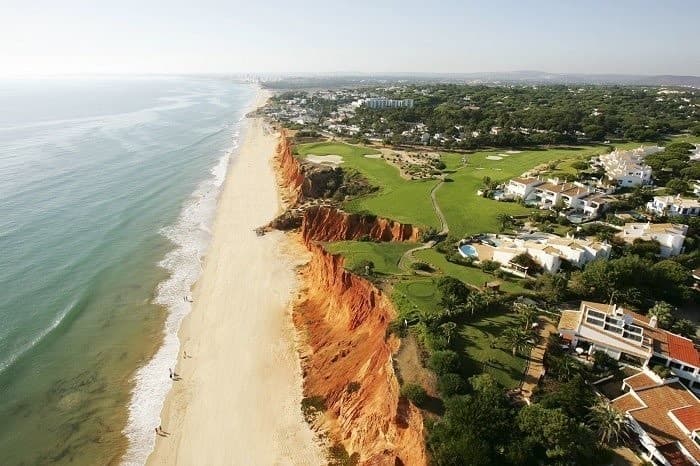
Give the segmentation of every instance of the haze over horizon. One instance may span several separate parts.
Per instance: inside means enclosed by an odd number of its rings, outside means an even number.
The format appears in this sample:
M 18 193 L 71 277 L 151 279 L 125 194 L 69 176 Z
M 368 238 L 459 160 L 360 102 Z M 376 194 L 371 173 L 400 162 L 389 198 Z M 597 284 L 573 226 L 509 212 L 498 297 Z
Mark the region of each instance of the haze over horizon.
M 201 0 L 196 6 L 188 2 L 156 0 L 145 4 L 132 0 L 115 3 L 68 0 L 59 4 L 46 0 L 31 2 L 7 1 L 0 19 L 0 76 L 97 73 L 295 73 L 305 72 L 416 73 L 420 72 L 443 73 L 498 72 L 537 70 L 555 73 L 674 75 L 700 75 L 700 54 L 696 24 L 700 16 L 700 2 L 688 0 L 662 2 L 621 0 L 615 3 L 595 0 L 583 3 L 543 1 L 531 6 L 512 0 L 485 2 L 448 0 L 435 4 L 413 0 L 372 2 L 363 0 L 341 5 L 327 1 L 307 0 L 293 3 L 274 0 L 262 3 L 236 1 L 224 4 L 210 0 Z

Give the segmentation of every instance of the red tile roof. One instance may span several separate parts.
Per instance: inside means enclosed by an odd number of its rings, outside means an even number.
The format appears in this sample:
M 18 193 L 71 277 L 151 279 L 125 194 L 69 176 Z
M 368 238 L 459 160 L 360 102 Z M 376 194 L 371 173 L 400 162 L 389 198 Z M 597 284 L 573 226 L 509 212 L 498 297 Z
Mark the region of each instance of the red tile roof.
M 659 384 L 649 376 L 643 372 L 638 373 L 623 380 L 630 387 L 635 390 L 651 387 Z
M 700 429 L 700 406 L 696 405 L 692 405 L 685 407 L 676 409 L 672 411 L 675 417 L 691 432 Z
M 644 406 L 632 393 L 628 393 L 621 396 L 612 401 L 612 405 L 617 409 L 622 412 L 626 412 L 637 409 L 638 409 Z
M 636 395 L 644 405 L 635 410 L 635 404 L 629 399 L 622 399 L 634 395 L 628 394 L 613 401 L 613 406 L 620 410 L 629 414 L 649 436 L 660 450 L 664 448 L 668 449 L 670 455 L 674 456 L 673 448 L 666 445 L 679 442 L 696 460 L 700 461 L 700 448 L 677 424 L 669 415 L 670 411 L 689 406 L 696 406 L 700 407 L 700 403 L 696 397 L 679 382 L 655 386 L 634 391 Z M 669 458 L 672 464 L 680 466 L 687 464 L 682 462 L 673 463 L 671 460 L 681 461 L 681 458 Z
M 692 341 L 688 339 L 669 333 L 667 337 L 668 340 L 669 354 L 672 358 L 689 364 L 695 367 L 700 367 L 700 356 Z

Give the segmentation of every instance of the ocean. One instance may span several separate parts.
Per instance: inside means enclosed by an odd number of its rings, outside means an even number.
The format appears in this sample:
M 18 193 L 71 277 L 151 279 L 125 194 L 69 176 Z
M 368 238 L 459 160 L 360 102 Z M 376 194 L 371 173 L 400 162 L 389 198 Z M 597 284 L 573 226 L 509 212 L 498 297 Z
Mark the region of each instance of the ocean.
M 178 349 L 176 333 L 181 319 L 189 311 L 188 292 L 201 270 L 201 257 L 205 253 L 216 202 L 230 160 L 235 153 L 244 117 L 255 95 L 254 86 L 223 78 L 186 77 L 100 78 L 0 80 L 0 313 L 0 464 L 142 464 L 150 452 L 163 401 L 171 383 L 167 370 L 174 365 Z

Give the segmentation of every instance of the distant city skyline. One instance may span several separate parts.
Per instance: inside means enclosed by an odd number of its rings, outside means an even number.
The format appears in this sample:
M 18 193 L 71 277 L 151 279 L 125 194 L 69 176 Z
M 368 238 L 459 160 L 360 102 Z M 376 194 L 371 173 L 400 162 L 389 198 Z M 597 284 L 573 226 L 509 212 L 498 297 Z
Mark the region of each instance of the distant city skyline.
M 673 75 L 700 75 L 700 51 L 697 28 L 700 17 L 700 2 L 691 0 L 651 1 L 549 1 L 525 2 L 510 0 L 487 2 L 449 0 L 440 2 L 358 0 L 353 2 L 312 1 L 220 2 L 209 0 L 193 2 L 155 0 L 147 2 L 128 0 L 117 2 L 67 0 L 62 2 L 5 0 L 0 21 L 0 76 L 95 73 L 420 73 L 460 73 L 538 70 L 554 73 Z

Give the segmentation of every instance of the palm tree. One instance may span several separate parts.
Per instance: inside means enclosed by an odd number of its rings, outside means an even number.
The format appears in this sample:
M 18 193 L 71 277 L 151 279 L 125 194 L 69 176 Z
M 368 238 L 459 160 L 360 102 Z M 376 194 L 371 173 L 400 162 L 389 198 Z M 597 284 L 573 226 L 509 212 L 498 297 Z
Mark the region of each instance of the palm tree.
M 500 338 L 505 345 L 512 350 L 513 357 L 519 352 L 523 353 L 533 346 L 531 333 L 519 327 L 512 327 L 507 329 L 501 334 Z
M 441 303 L 445 308 L 445 315 L 449 316 L 453 316 L 459 314 L 459 299 L 456 295 L 452 294 L 447 294 L 441 297 Z
M 573 358 L 565 355 L 564 357 L 555 359 L 558 361 L 553 368 L 552 366 L 553 371 L 556 375 L 557 379 L 562 380 L 569 380 L 577 374 L 579 374 L 583 371 L 583 367 L 581 363 Z
M 439 327 L 442 331 L 445 336 L 446 336 L 448 345 L 449 345 L 452 336 L 457 327 L 457 324 L 453 322 L 449 321 L 440 325 Z
M 610 404 L 603 402 L 599 402 L 591 408 L 587 419 L 590 426 L 596 433 L 600 441 L 609 446 L 615 446 L 630 436 L 630 430 L 629 424 L 624 414 L 614 408 Z
M 472 317 L 485 309 L 487 303 L 485 297 L 482 293 L 473 292 L 470 293 L 465 302 L 464 307 L 468 314 Z
M 524 323 L 524 328 L 529 329 L 531 324 L 537 317 L 539 313 L 536 307 L 530 304 L 518 303 L 514 306 L 516 311 Z

